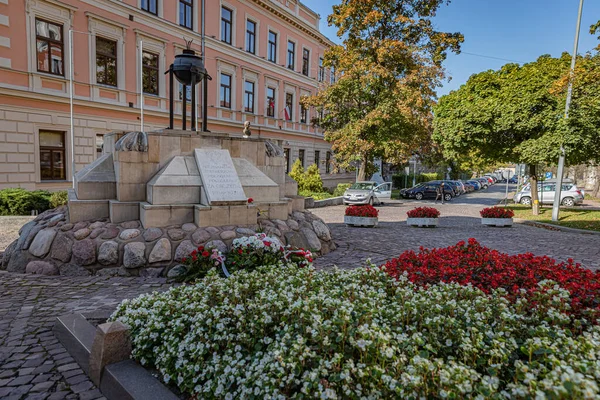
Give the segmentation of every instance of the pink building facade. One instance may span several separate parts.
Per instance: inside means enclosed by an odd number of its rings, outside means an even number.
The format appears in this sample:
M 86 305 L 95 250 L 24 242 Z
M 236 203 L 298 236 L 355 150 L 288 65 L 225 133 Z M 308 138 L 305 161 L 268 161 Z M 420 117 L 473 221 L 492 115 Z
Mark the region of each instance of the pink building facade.
M 193 40 L 191 48 L 200 53 L 202 25 L 201 0 L 0 0 L 0 188 L 11 187 L 54 190 L 71 186 L 72 161 L 74 157 L 76 172 L 95 159 L 101 150 L 103 134 L 117 130 L 141 130 L 141 100 L 144 111 L 144 130 L 149 131 L 168 126 L 169 88 L 167 71 L 175 56 L 185 48 L 185 40 Z M 323 52 L 332 44 L 319 30 L 319 16 L 297 0 L 206 0 L 205 63 L 209 76 L 207 102 L 208 130 L 242 136 L 243 122 L 250 121 L 253 135 L 283 141 L 289 168 L 298 157 L 306 166 L 315 163 L 319 166 L 326 186 L 332 187 L 353 178 L 345 174 L 333 174 L 331 149 L 318 125 L 318 110 L 301 108 L 300 100 L 335 80 L 334 73 L 322 67 Z M 175 83 L 175 128 L 181 127 L 182 112 L 184 91 Z M 70 129 L 70 66 L 73 65 L 74 130 L 72 141 Z M 73 56 L 70 60 L 69 30 L 73 30 Z M 189 130 L 191 110 L 188 102 L 187 117 Z M 200 103 L 197 114 L 200 126 L 202 107 Z M 203 91 L 197 86 L 197 96 Z

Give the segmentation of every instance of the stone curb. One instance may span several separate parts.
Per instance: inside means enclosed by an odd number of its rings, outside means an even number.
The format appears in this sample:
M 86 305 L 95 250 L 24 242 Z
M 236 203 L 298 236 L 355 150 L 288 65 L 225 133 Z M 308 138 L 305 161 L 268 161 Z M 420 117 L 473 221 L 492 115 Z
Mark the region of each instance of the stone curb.
M 343 196 L 338 196 L 340 197 L 335 197 L 322 200 L 315 200 L 310 197 L 305 198 L 305 208 L 307 209 L 316 208 L 320 208 L 330 206 L 343 205 Z
M 160 399 L 165 400 L 178 400 L 179 398 L 145 369 L 132 360 L 125 360 L 106 365 L 103 370 L 98 387 L 104 396 L 110 400 L 121 400 L 125 399 L 138 400 Z M 80 312 L 59 317 L 55 321 L 54 330 L 55 335 L 85 373 L 90 377 L 90 360 L 95 337 L 99 332 Z
M 537 227 L 545 227 L 566 232 L 583 234 L 596 235 L 600 235 L 600 232 L 596 231 L 587 230 L 574 228 L 565 227 L 557 225 L 540 222 L 522 219 L 518 218 L 514 218 L 514 222 L 521 224 Z

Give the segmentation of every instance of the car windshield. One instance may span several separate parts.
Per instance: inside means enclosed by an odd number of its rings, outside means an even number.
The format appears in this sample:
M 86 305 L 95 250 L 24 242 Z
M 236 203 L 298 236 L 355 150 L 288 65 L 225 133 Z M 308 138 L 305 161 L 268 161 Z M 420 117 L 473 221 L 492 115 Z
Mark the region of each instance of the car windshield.
M 364 182 L 357 182 L 353 184 L 352 184 L 349 189 L 354 190 L 372 190 L 375 186 L 375 184 L 374 183 Z

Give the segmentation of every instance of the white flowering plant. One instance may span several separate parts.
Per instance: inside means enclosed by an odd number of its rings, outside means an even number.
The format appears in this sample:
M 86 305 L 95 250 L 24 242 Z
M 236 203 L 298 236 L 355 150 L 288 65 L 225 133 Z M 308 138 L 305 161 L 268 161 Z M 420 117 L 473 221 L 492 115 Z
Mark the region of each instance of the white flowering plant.
M 579 324 L 566 313 L 569 306 L 568 292 L 549 281 L 540 282 L 545 287 L 533 304 L 519 297 L 513 302 L 506 299 L 501 288 L 486 294 L 477 288 L 451 283 L 418 287 L 409 282 L 405 275 L 391 280 L 385 271 L 377 268 L 322 272 L 309 268 L 278 266 L 238 272 L 223 280 L 213 270 L 198 284 L 173 288 L 163 293 L 146 294 L 121 303 L 111 318 L 131 326 L 133 357 L 143 365 L 157 369 L 165 382 L 172 384 L 196 399 L 276 399 L 299 398 L 343 399 L 448 398 L 502 399 L 507 398 L 598 398 L 600 394 L 600 329 L 597 325 Z

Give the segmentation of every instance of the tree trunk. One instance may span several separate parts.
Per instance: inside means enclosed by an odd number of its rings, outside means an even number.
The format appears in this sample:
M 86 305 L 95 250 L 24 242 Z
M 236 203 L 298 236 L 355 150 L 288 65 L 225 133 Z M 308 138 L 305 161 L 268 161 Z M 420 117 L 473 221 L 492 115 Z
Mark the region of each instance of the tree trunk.
M 366 172 L 368 161 L 368 155 L 364 154 L 362 157 L 361 163 L 359 168 L 357 177 L 357 181 L 364 181 L 368 178 L 366 176 Z
M 592 196 L 596 198 L 599 197 L 600 193 L 600 167 L 599 165 L 596 169 L 594 185 L 592 191 Z
M 538 193 L 537 182 L 536 169 L 536 165 L 530 165 L 530 183 L 531 193 L 532 199 L 531 197 L 532 209 L 533 215 L 539 215 L 539 204 Z

